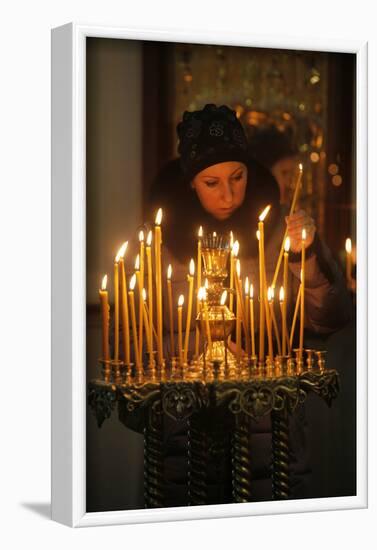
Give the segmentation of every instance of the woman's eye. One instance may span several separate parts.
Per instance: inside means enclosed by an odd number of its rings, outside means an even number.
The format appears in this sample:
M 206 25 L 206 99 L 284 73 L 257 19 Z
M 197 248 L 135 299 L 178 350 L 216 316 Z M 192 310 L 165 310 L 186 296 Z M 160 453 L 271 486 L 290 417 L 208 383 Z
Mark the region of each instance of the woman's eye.
M 240 173 L 236 175 L 235 175 L 233 179 L 236 181 L 240 181 L 243 177 L 243 173 L 242 172 Z
M 218 182 L 215 180 L 206 180 L 205 183 L 208 187 L 212 187 L 216 186 Z

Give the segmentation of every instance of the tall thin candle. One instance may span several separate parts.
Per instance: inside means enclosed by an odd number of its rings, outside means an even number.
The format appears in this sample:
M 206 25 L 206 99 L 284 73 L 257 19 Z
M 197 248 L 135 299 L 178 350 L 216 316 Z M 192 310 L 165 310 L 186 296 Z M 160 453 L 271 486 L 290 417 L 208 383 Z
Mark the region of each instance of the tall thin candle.
M 300 320 L 300 328 L 299 351 L 299 355 L 301 359 L 303 355 L 304 337 L 305 308 L 305 254 L 306 236 L 306 232 L 305 227 L 302 231 L 302 236 L 301 259 L 301 297 Z
M 182 333 L 182 309 L 184 301 L 184 296 L 180 294 L 178 301 L 178 351 L 180 364 L 183 365 L 183 352 Z
M 170 350 L 171 356 L 175 356 L 175 352 L 174 329 L 173 312 L 172 289 L 171 279 L 172 275 L 172 267 L 170 263 L 167 270 L 167 279 L 168 297 L 169 317 L 170 339 Z
M 163 336 L 162 338 L 163 330 L 162 303 L 162 292 L 161 255 L 162 235 L 161 231 L 162 209 L 160 208 L 157 213 L 155 220 L 155 251 L 156 273 L 156 291 L 157 299 L 156 297 L 157 307 L 157 332 L 158 338 L 157 343 L 158 361 L 161 366 L 163 365 Z
M 350 238 L 347 238 L 346 241 L 345 245 L 346 255 L 346 278 L 347 284 L 350 288 L 350 284 L 352 279 L 352 242 Z
M 288 264 L 290 245 L 290 238 L 286 237 L 284 244 L 284 254 L 283 277 L 283 294 L 284 298 L 282 301 L 280 300 L 282 307 L 282 355 L 285 356 L 286 354 L 286 345 L 287 323 L 287 307 L 288 285 Z
M 142 374 L 139 352 L 138 339 L 136 319 L 135 305 L 134 296 L 134 289 L 136 282 L 136 275 L 134 274 L 131 278 L 129 286 L 129 294 L 131 314 L 132 328 L 133 333 L 134 353 L 135 360 L 137 372 L 139 375 Z
M 270 204 L 263 211 L 259 217 L 258 227 L 259 235 L 259 295 L 260 303 L 259 308 L 260 312 L 259 341 L 259 360 L 261 363 L 264 359 L 264 344 L 265 326 L 266 304 L 266 284 L 264 279 L 265 275 L 264 241 L 264 221 L 270 209 Z
M 107 275 L 105 275 L 102 280 L 101 288 L 99 292 L 102 314 L 102 356 L 105 361 L 107 361 L 110 359 L 109 338 L 109 320 L 110 322 L 109 307 L 107 285 Z
M 150 337 L 152 348 L 153 350 L 153 278 L 152 255 L 151 251 L 152 235 L 152 230 L 150 230 L 147 237 L 146 248 L 147 261 L 148 277 L 148 295 L 150 330 Z
M 119 257 L 117 253 L 114 263 L 114 360 L 117 361 L 119 360 L 119 261 Z
M 129 322 L 128 297 L 127 292 L 127 284 L 124 261 L 124 256 L 128 246 L 127 240 L 122 246 L 119 252 L 120 260 L 119 258 L 120 277 L 121 299 L 122 330 L 123 338 L 123 352 L 124 360 L 126 365 L 130 365 L 130 345 Z
M 197 262 L 197 278 L 196 295 L 198 296 L 198 291 L 201 286 L 202 266 L 202 245 L 203 229 L 201 225 L 198 231 L 198 239 Z M 199 357 L 200 332 L 198 326 L 196 326 L 195 333 L 195 357 Z M 196 301 L 196 316 L 198 316 L 200 307 L 200 302 L 197 296 Z
M 249 299 L 250 307 L 250 326 L 251 336 L 252 356 L 255 357 L 255 333 L 254 312 L 254 306 L 253 295 L 254 291 L 253 286 L 254 285 L 250 284 L 249 294 L 250 300 Z
M 188 303 L 186 323 L 186 329 L 184 345 L 184 363 L 187 364 L 188 355 L 189 337 L 191 326 L 192 305 L 193 297 L 194 276 L 195 272 L 195 264 L 193 259 L 191 259 L 189 269 L 188 282 L 189 286 L 188 297 Z

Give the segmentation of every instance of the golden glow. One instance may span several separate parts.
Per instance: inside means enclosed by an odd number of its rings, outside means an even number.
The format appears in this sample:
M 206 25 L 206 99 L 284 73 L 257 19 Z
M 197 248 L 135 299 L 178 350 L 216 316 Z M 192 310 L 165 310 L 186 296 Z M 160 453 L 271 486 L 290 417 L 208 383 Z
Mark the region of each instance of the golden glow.
M 143 301 L 146 301 L 147 297 L 146 291 L 144 287 L 142 290 L 142 297 Z
M 203 237 L 203 228 L 204 227 L 200 226 L 198 232 L 198 237 L 201 238 Z
M 198 291 L 198 299 L 201 301 L 206 300 L 206 291 L 205 287 L 200 287 Z
M 274 298 L 274 291 L 272 287 L 268 287 L 268 288 L 267 294 L 268 302 L 272 302 Z
M 180 295 L 178 301 L 178 306 L 181 307 L 183 306 L 184 302 L 184 296 L 182 295 Z
M 347 254 L 351 254 L 352 250 L 352 242 L 350 238 L 347 238 L 345 244 L 345 249 L 347 253 Z
M 133 274 L 130 280 L 129 287 L 131 291 L 133 291 L 135 287 L 136 283 L 136 276 L 137 275 Z
M 224 290 L 221 296 L 221 302 L 220 300 L 221 306 L 224 306 L 226 302 L 227 298 L 227 292 L 228 291 Z
M 284 288 L 285 287 L 281 286 L 279 294 L 279 298 L 280 302 L 284 302 L 285 295 L 284 292 Z
M 162 216 L 162 210 L 160 207 L 157 212 L 155 220 L 155 224 L 159 226 L 160 224 L 161 226 Z
M 343 181 L 342 177 L 338 174 L 334 176 L 333 176 L 332 180 L 332 184 L 337 187 L 341 185 Z
M 260 232 L 258 229 L 256 232 L 256 236 L 258 241 L 260 240 Z
M 284 248 L 285 252 L 289 252 L 290 248 L 290 238 L 288 237 L 286 237 L 284 245 Z
M 191 276 L 194 276 L 195 272 L 195 263 L 193 259 L 191 259 L 189 267 L 189 271 Z
M 240 277 L 241 270 L 240 261 L 241 260 L 237 259 L 236 264 L 236 270 L 238 278 Z
M 300 269 L 300 280 L 302 283 L 303 279 L 303 271 L 304 270 Z
M 311 162 L 316 163 L 318 162 L 320 158 L 318 153 L 317 152 L 313 152 L 310 154 L 310 158 Z
M 302 240 L 305 241 L 307 236 L 306 230 L 304 227 L 302 230 Z
M 244 284 L 245 291 L 245 295 L 248 296 L 249 294 L 249 280 L 247 276 L 245 279 L 245 286 Z
M 127 241 L 123 243 L 118 252 L 115 259 L 116 262 L 119 262 L 120 259 L 124 257 L 126 250 L 128 246 L 128 241 Z
M 232 255 L 235 257 L 237 257 L 239 252 L 239 244 L 238 240 L 236 240 L 233 245 L 232 250 Z
M 329 174 L 333 176 L 337 174 L 338 174 L 339 168 L 337 164 L 333 163 L 328 166 L 328 170 Z
M 139 233 L 139 242 L 143 242 L 144 240 L 144 232 L 142 229 Z
M 259 218 L 260 221 L 263 222 L 268 214 L 271 208 L 271 205 L 268 205 L 263 211 L 260 215 Z
M 153 236 L 152 230 L 150 230 L 147 237 L 147 246 L 151 246 L 152 240 L 152 234 Z
M 213 235 L 213 237 L 216 238 L 217 236 L 217 234 L 214 230 Z
M 301 162 L 299 165 L 299 169 L 302 174 L 303 171 L 303 166 Z
M 232 249 L 234 244 L 234 238 L 233 231 L 230 231 L 230 249 Z
M 254 293 L 253 288 L 253 284 L 250 284 L 249 295 L 251 299 L 253 299 Z
M 172 275 L 172 268 L 171 264 L 168 265 L 167 274 L 167 279 L 170 280 Z
M 107 278 L 108 280 L 107 274 L 103 277 L 101 287 L 102 290 L 106 290 L 107 284 Z
M 135 261 L 135 269 L 138 270 L 140 269 L 140 255 L 138 254 Z

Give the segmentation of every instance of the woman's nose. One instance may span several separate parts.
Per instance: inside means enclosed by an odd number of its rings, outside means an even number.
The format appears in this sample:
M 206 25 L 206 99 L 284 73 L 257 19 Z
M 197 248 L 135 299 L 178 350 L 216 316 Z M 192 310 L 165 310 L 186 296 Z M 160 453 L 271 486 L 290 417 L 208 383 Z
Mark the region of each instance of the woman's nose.
M 222 196 L 224 203 L 229 204 L 231 204 L 233 199 L 233 195 L 230 183 L 228 182 L 224 182 L 223 185 L 222 192 Z

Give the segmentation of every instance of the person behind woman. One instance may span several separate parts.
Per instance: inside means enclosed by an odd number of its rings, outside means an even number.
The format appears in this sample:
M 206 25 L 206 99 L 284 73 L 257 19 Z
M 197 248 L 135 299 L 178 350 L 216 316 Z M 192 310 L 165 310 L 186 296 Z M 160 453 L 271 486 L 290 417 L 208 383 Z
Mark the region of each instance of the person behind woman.
M 328 249 L 318 236 L 314 220 L 301 209 L 286 218 L 280 204 L 279 187 L 270 172 L 250 157 L 248 143 L 243 129 L 234 112 L 226 106 L 208 104 L 203 109 L 192 112 L 186 111 L 177 127 L 179 157 L 168 163 L 159 173 L 151 192 L 151 209 L 164 208 L 164 271 L 170 262 L 173 266 L 173 289 L 175 297 L 187 293 L 187 275 L 190 258 L 195 256 L 198 229 L 201 225 L 205 231 L 228 235 L 231 230 L 239 241 L 242 272 L 257 287 L 258 279 L 258 244 L 256 236 L 258 216 L 269 203 L 271 210 L 265 222 L 266 275 L 269 285 L 272 280 L 284 233 L 286 227 L 291 241 L 289 290 L 288 302 L 291 310 L 300 283 L 302 228 L 306 229 L 306 258 L 305 331 L 320 334 L 329 334 L 337 330 L 350 319 L 351 307 L 342 276 Z M 165 471 L 167 486 L 167 505 L 185 504 L 187 473 L 187 452 L 186 425 L 167 421 L 165 439 Z M 258 423 L 252 422 L 250 427 L 253 464 L 253 493 L 255 500 L 271 499 L 270 462 L 270 423 L 267 417 Z M 309 497 L 308 480 L 309 468 L 306 453 L 304 422 L 301 412 L 300 420 L 293 416 L 291 428 L 292 472 L 292 498 Z M 209 467 L 210 503 L 226 502 L 231 497 L 221 484 L 215 468 Z M 194 338 L 190 338 L 189 358 L 193 353 Z M 230 468 L 223 456 L 223 469 Z M 167 355 L 175 355 L 167 346 L 165 351 Z M 276 287 L 280 286 L 279 278 Z

